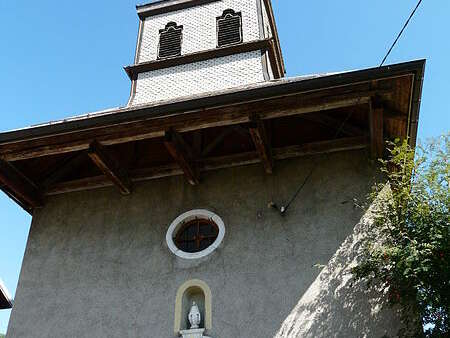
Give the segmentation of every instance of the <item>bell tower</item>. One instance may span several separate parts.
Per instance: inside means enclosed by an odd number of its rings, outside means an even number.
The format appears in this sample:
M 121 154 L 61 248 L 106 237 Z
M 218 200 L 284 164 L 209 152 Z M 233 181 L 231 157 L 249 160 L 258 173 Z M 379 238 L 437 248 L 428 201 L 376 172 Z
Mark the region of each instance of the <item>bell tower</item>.
M 124 67 L 132 82 L 130 99 L 128 105 L 149 104 L 160 101 L 171 101 L 236 88 L 283 77 L 285 70 L 272 8 L 271 0 L 163 0 L 136 7 L 140 22 L 134 65 Z

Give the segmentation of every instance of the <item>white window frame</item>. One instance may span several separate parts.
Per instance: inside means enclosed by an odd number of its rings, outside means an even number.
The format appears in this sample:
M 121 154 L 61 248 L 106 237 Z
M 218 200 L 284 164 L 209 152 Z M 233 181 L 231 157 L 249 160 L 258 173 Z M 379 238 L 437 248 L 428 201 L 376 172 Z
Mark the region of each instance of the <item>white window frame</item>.
M 171 224 L 167 232 L 166 237 L 166 241 L 170 251 L 177 256 L 183 259 L 193 260 L 202 258 L 209 255 L 218 248 L 221 244 L 225 236 L 225 226 L 223 220 L 219 216 L 212 212 L 204 209 L 196 209 L 184 213 L 176 218 Z M 204 219 L 210 219 L 218 226 L 219 230 L 218 236 L 214 242 L 207 248 L 199 252 L 193 253 L 184 252 L 177 247 L 173 239 L 177 232 L 183 224 L 197 218 Z

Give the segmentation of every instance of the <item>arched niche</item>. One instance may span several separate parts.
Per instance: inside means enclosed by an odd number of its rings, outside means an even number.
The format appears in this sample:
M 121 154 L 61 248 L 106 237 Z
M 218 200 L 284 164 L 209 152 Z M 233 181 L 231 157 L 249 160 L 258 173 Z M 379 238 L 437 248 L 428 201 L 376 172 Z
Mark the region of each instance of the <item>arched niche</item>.
M 193 302 L 196 302 L 202 315 L 202 321 L 200 327 L 209 330 L 212 328 L 212 314 L 211 310 L 212 298 L 211 291 L 208 285 L 204 282 L 200 280 L 195 279 L 186 282 L 178 289 L 176 297 L 175 314 L 175 323 L 174 328 L 175 334 L 179 334 L 180 330 L 185 330 L 190 328 L 189 326 L 188 315 Z

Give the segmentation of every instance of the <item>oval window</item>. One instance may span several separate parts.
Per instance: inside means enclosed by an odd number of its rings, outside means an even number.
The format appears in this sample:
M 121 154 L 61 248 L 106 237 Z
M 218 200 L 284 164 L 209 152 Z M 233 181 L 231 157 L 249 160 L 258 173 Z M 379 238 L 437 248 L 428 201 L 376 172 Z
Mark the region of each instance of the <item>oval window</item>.
M 166 240 L 170 250 L 179 257 L 187 259 L 197 259 L 205 256 L 213 252 L 222 242 L 225 233 L 224 224 L 220 217 L 209 211 L 205 210 L 192 210 L 178 217 L 170 226 L 166 236 Z

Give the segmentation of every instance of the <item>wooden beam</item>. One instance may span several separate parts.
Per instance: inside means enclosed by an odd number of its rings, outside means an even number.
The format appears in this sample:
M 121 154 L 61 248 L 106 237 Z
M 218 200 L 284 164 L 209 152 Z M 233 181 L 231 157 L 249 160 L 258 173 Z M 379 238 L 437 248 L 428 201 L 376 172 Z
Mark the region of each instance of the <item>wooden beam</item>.
M 88 152 L 88 156 L 92 159 L 93 163 L 119 188 L 120 192 L 124 195 L 129 195 L 131 192 L 131 183 L 125 170 L 121 167 L 119 163 L 114 157 L 107 153 L 103 147 L 97 141 L 93 141 L 90 145 Z
M 42 207 L 43 205 L 43 198 L 35 185 L 12 165 L 6 161 L 0 160 L 0 184 L 4 186 L 4 191 L 16 200 L 30 212 L 35 208 Z
M 181 133 L 209 128 L 240 124 L 249 122 L 249 114 L 255 111 L 259 111 L 259 116 L 263 120 L 342 108 L 368 103 L 370 99 L 366 91 L 348 94 L 343 98 L 332 98 L 325 100 L 320 97 L 313 99 L 301 99 L 304 95 L 279 98 L 277 99 L 251 103 L 241 106 L 235 106 L 218 109 L 204 110 L 187 114 L 181 114 L 167 117 L 151 117 L 147 120 L 98 128 L 79 132 L 75 135 L 72 133 L 25 141 L 14 144 L 0 145 L 0 158 L 9 161 L 13 161 L 85 150 L 89 149 L 90 140 L 95 139 L 101 144 L 105 146 L 142 140 L 164 136 L 166 130 L 173 128 Z
M 353 137 L 334 140 L 324 141 L 273 149 L 273 157 L 277 160 L 283 160 L 292 158 L 344 151 L 364 149 L 368 147 L 369 143 L 369 139 L 365 137 Z M 256 151 L 225 156 L 203 159 L 199 161 L 199 171 L 204 172 L 252 164 L 257 164 L 262 162 Z M 56 185 L 45 194 L 50 195 L 56 195 L 69 192 L 86 190 L 99 188 L 113 185 L 111 181 L 102 176 L 99 176 L 60 183 Z M 184 174 L 183 170 L 176 164 L 167 165 L 130 171 L 130 179 L 134 182 L 146 181 L 159 178 L 177 176 Z
M 253 115 L 250 118 L 251 121 L 249 129 L 250 134 L 258 154 L 262 163 L 267 174 L 273 174 L 273 165 L 272 150 L 270 144 L 270 142 L 264 122 L 257 117 Z
M 86 152 L 80 152 L 71 157 L 49 175 L 48 175 L 40 185 L 42 187 L 45 189 L 53 185 L 75 170 L 87 159 Z
M 371 146 L 370 150 L 371 158 L 375 160 L 380 158 L 383 156 L 384 148 L 384 136 L 383 115 L 384 111 L 383 106 L 378 104 L 374 101 L 369 102 L 369 119 L 370 137 L 371 141 L 370 142 Z
M 316 123 L 327 127 L 340 132 L 340 135 L 355 136 L 361 136 L 366 134 L 365 130 L 357 126 L 353 125 L 348 121 L 343 124 L 343 121 L 329 115 L 321 113 L 315 113 L 311 114 L 300 115 L 302 119 Z
M 208 144 L 202 153 L 202 157 L 206 157 L 207 156 L 220 145 L 225 138 L 234 131 L 234 129 L 230 127 L 225 129 L 219 134 L 216 137 L 212 142 Z
M 197 185 L 199 182 L 199 173 L 196 167 L 194 160 L 193 152 L 189 145 L 184 141 L 181 135 L 172 129 L 165 132 L 164 143 L 167 149 L 173 158 L 183 171 L 186 178 L 191 185 Z

